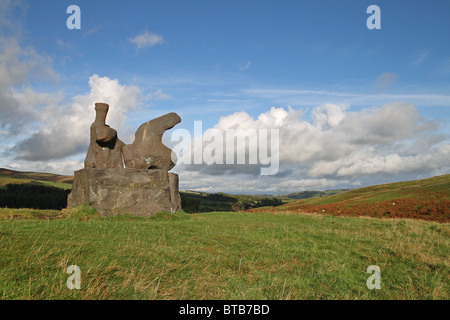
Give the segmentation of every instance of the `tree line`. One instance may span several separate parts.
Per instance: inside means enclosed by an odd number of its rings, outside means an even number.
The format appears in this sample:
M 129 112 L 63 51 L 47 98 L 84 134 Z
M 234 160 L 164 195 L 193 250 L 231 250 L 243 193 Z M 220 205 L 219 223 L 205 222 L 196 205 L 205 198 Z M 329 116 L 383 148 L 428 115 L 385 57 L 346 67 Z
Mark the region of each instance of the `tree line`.
M 0 188 L 0 207 L 15 208 L 47 209 L 61 210 L 67 206 L 67 197 L 71 190 L 62 189 L 57 187 L 33 184 L 7 184 L 4 188 Z
M 182 208 L 186 213 L 219 211 L 241 211 L 253 208 L 268 206 L 279 206 L 283 204 L 282 200 L 274 197 L 269 197 L 261 198 L 251 197 L 247 198 L 243 197 L 237 198 L 221 193 L 210 194 L 204 193 L 199 193 L 197 194 L 180 192 Z

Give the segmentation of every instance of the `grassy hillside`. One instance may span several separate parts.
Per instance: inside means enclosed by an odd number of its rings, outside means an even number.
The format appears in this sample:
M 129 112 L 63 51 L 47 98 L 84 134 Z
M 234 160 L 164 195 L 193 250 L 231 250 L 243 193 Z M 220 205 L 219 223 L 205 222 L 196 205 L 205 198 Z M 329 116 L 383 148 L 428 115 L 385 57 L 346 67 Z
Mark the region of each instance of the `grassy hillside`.
M 282 195 L 282 197 L 288 198 L 291 199 L 306 199 L 320 197 L 328 196 L 338 194 L 350 190 L 348 189 L 332 189 L 334 190 L 318 191 L 301 191 Z
M 450 174 L 427 179 L 378 185 L 352 190 L 331 196 L 293 201 L 275 209 L 280 211 L 322 213 L 337 215 L 356 216 L 388 217 L 397 218 L 415 218 L 445 222 L 450 222 Z
M 0 168 L 0 187 L 4 186 L 7 184 L 25 184 L 29 183 L 45 185 L 52 186 L 65 189 L 71 189 L 73 177 L 71 176 L 66 176 L 47 173 L 27 172 L 21 172 L 8 169 Z
M 91 209 L 87 207 L 63 212 L 49 212 L 29 213 L 25 211 L 0 209 L 0 238 L 0 298 L 5 299 L 359 299 L 450 299 L 450 267 L 448 257 L 450 241 L 450 225 L 414 220 L 387 220 L 319 215 L 303 215 L 284 213 L 241 213 L 231 212 L 190 214 L 160 214 L 148 219 L 125 216 L 101 218 Z M 65 286 L 69 275 L 65 272 L 71 264 L 81 268 L 81 289 L 71 291 Z M 377 265 L 381 270 L 381 290 L 369 290 L 365 284 L 370 275 L 366 271 L 369 265 Z

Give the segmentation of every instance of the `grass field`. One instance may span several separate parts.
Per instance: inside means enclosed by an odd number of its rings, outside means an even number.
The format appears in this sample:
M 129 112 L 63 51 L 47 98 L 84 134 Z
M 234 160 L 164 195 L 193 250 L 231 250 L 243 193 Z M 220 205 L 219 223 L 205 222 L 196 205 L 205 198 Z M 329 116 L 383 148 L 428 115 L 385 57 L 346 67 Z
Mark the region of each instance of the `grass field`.
M 123 216 L 104 218 L 97 216 L 89 206 L 62 212 L 54 211 L 31 212 L 8 209 L 0 209 L 0 298 L 5 299 L 450 299 L 449 224 L 405 219 L 381 219 L 281 213 L 245 213 L 231 212 L 169 215 L 162 213 L 150 218 Z M 65 272 L 70 264 L 81 267 L 81 290 L 70 290 L 65 286 L 69 275 Z M 381 290 L 370 290 L 365 286 L 369 275 L 366 270 L 369 265 L 378 265 L 381 270 Z

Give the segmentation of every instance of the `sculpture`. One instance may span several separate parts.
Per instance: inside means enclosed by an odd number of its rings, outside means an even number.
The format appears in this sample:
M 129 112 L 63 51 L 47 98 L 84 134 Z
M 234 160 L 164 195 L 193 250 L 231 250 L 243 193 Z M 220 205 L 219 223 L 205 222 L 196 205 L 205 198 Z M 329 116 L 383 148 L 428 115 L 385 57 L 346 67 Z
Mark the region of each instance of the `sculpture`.
M 135 140 L 132 144 L 126 145 L 118 138 L 117 131 L 105 124 L 106 116 L 110 106 L 105 103 L 95 103 L 96 117 L 90 128 L 90 143 L 83 169 L 75 172 L 72 191 L 68 197 L 68 207 L 73 207 L 85 204 L 92 206 L 102 215 L 130 214 L 141 216 L 149 216 L 159 211 L 166 211 L 175 212 L 181 209 L 181 201 L 178 186 L 179 182 L 177 173 L 167 172 L 176 165 L 172 160 L 172 150 L 162 144 L 162 136 L 166 130 L 170 129 L 180 122 L 181 118 L 175 113 L 170 113 L 144 123 L 136 131 Z

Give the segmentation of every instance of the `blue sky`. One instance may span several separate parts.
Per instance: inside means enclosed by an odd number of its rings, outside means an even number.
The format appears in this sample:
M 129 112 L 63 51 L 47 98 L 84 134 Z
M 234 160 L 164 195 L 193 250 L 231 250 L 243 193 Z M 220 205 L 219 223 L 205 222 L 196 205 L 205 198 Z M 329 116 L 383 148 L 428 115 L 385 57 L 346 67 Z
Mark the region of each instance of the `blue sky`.
M 181 189 L 251 193 L 278 193 L 308 189 L 329 189 L 428 177 L 449 172 L 450 74 L 450 2 L 444 1 L 311 1 L 1 1 L 0 61 L 3 73 L 0 80 L 1 121 L 0 166 L 21 170 L 47 171 L 66 174 L 81 169 L 88 143 L 85 133 L 94 117 L 92 104 L 97 98 L 110 99 L 110 124 L 119 131 L 119 137 L 131 144 L 134 131 L 141 123 L 168 112 L 177 112 L 183 120 L 178 126 L 192 131 L 194 121 L 203 121 L 203 128 L 220 127 L 262 128 L 261 115 L 278 122 L 263 122 L 266 128 L 278 127 L 281 131 L 280 174 L 261 178 L 250 165 L 247 169 L 204 165 L 200 167 L 177 166 Z M 81 8 L 81 30 L 68 30 L 66 8 L 73 3 Z M 381 30 L 368 30 L 366 8 L 373 3 L 381 8 Z M 323 155 L 332 145 L 338 149 L 333 154 Z

